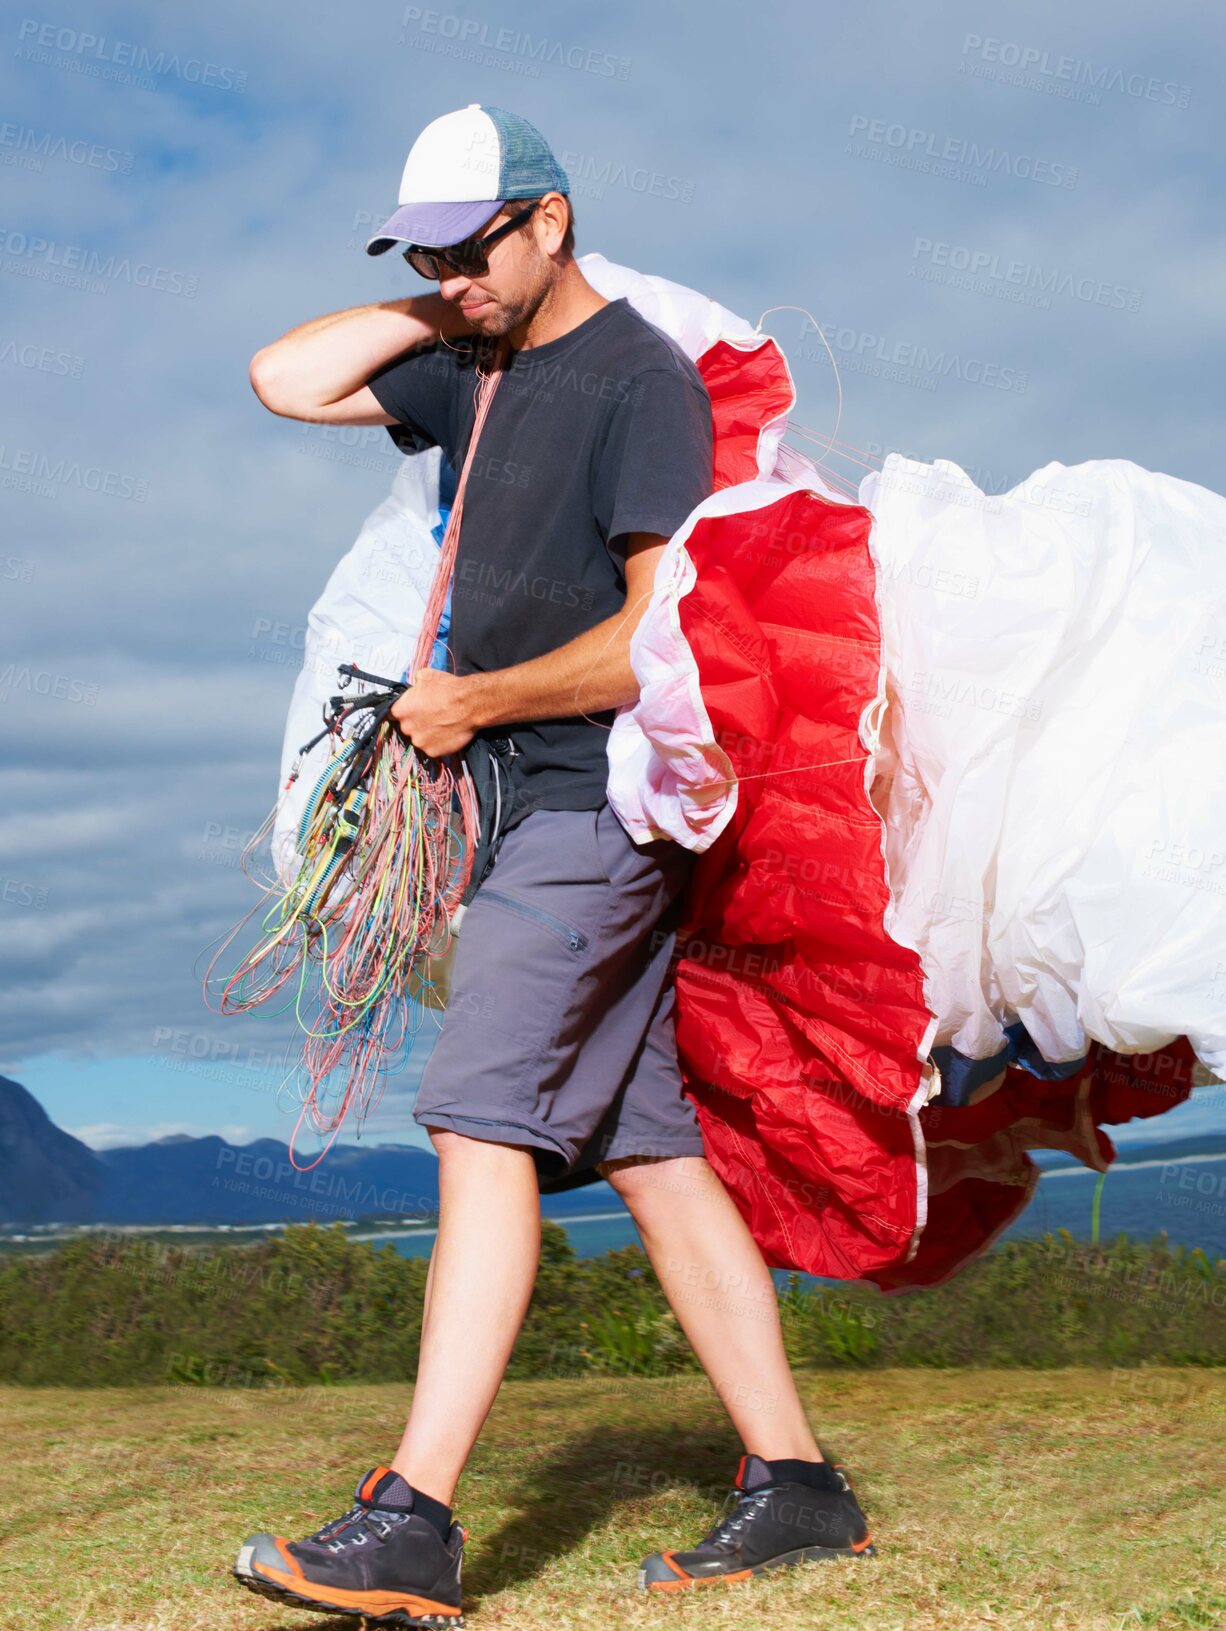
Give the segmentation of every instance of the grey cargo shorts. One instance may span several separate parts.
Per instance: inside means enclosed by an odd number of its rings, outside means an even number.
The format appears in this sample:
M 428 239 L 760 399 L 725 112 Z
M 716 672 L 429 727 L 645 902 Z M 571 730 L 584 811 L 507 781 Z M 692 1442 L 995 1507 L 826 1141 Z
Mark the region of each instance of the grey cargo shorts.
M 670 970 L 680 898 L 695 856 L 669 839 L 636 845 L 607 801 L 594 811 L 535 809 L 500 839 L 491 869 L 469 903 L 458 938 L 450 995 L 434 1049 L 425 1067 L 413 1114 L 418 1124 L 487 1140 L 531 1146 L 540 1182 L 568 1177 L 624 1155 L 703 1155 L 703 1142 L 693 1104 L 683 1093 L 674 1034 L 674 990 Z

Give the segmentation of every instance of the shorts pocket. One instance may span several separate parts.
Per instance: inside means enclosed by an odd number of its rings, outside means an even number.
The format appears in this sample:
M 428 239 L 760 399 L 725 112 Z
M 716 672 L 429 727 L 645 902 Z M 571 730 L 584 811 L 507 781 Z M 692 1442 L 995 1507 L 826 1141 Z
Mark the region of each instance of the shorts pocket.
M 589 937 L 581 930 L 539 907 L 523 901 L 503 891 L 483 885 L 479 897 L 488 903 L 497 905 L 526 919 L 537 923 L 548 929 L 561 939 L 576 956 L 582 955 L 589 945 Z

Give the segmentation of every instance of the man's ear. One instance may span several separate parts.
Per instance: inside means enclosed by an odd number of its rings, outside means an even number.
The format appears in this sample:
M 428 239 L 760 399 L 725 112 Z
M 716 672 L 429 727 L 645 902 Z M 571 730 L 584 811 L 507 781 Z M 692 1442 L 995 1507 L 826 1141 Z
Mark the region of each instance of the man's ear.
M 556 191 L 542 196 L 534 218 L 547 226 L 541 233 L 542 247 L 546 253 L 555 254 L 560 248 L 565 237 L 569 219 L 566 197 Z

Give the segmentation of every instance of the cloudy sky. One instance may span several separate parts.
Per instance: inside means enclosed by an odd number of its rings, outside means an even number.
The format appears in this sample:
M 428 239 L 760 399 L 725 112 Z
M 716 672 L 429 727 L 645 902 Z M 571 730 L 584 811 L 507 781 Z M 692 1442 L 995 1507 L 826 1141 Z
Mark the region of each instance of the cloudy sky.
M 9 795 L 0 814 L 0 1068 L 29 1085 L 59 1123 L 102 1145 L 186 1128 L 244 1138 L 288 1131 L 268 1064 L 292 1039 L 280 1019 L 215 1020 L 201 1004 L 205 948 L 252 904 L 236 850 L 275 797 L 281 732 L 308 607 L 393 475 L 396 456 L 381 430 L 348 444 L 265 413 L 249 389 L 246 366 L 255 349 L 311 315 L 422 290 L 397 256 L 368 260 L 360 243 L 394 205 L 404 153 L 428 120 L 474 100 L 508 105 L 541 127 L 571 176 L 580 248 L 697 287 L 751 320 L 780 303 L 806 308 L 831 336 L 843 382 L 842 436 L 856 447 L 952 458 L 997 490 L 1049 461 L 1118 456 L 1222 490 L 1224 341 L 1223 14 L 1198 2 L 1125 9 L 1104 0 L 806 5 L 485 3 L 450 12 L 385 0 L 215 1 L 11 10 L 3 29 L 0 376 L 3 380 L 0 704 Z M 796 311 L 767 319 L 793 362 L 805 425 L 829 428 L 835 406 L 831 372 Z M 371 1137 L 411 1137 L 412 1069 L 388 1091 Z M 889 367 L 925 352 L 942 367 Z

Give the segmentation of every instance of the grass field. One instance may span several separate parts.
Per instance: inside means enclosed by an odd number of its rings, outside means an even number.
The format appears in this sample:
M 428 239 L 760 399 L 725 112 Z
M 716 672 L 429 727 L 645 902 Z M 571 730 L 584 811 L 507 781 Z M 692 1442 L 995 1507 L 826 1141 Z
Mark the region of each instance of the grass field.
M 507 1381 L 460 1487 L 455 1514 L 466 1527 L 465 1610 L 468 1626 L 520 1631 L 633 1631 L 654 1626 L 818 1631 L 960 1631 L 964 1628 L 1208 1628 L 1226 1624 L 1225 1373 L 1155 1369 L 1140 1371 L 802 1373 L 800 1381 L 827 1454 L 847 1466 L 880 1550 L 876 1560 L 814 1565 L 691 1596 L 649 1597 L 633 1588 L 638 1559 L 662 1545 L 691 1545 L 718 1514 L 740 1447 L 703 1378 Z M 142 1388 L 91 1391 L 0 1389 L 0 1625 L 7 1631 L 335 1631 L 359 1622 L 288 1610 L 242 1592 L 227 1574 L 238 1545 L 251 1529 L 300 1535 L 347 1506 L 355 1479 L 392 1452 L 409 1391 L 404 1387 L 261 1390 Z

